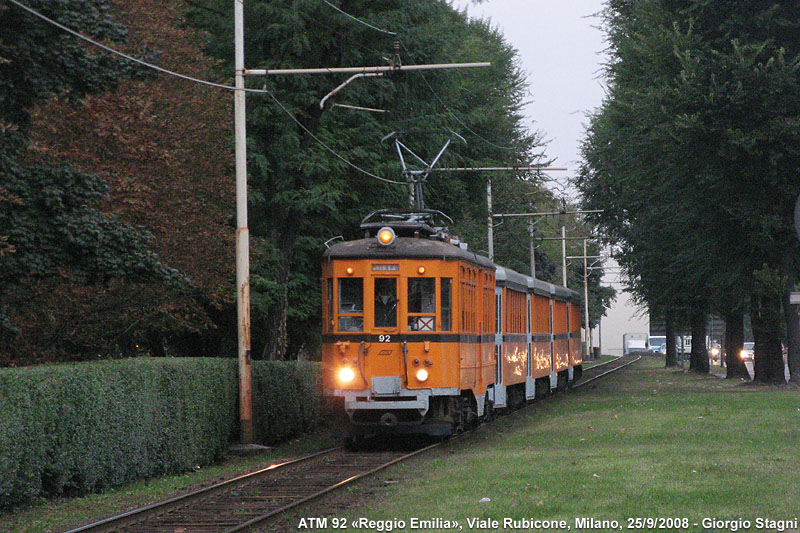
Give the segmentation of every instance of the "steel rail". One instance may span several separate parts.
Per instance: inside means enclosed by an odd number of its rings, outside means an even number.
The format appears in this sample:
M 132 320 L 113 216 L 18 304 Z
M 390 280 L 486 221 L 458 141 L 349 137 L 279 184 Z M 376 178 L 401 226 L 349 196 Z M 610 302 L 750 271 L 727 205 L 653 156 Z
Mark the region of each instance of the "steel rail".
M 154 516 L 167 513 L 235 487 L 255 480 L 268 473 L 274 472 L 284 467 L 313 459 L 342 449 L 342 447 L 334 447 L 255 471 L 182 495 L 142 507 L 64 532 L 67 533 L 77 533 L 111 531 L 136 524 Z M 393 465 L 442 445 L 444 442 L 438 442 L 393 459 L 370 470 L 350 477 L 288 504 L 235 526 L 225 529 L 223 533 L 232 533 L 243 531 L 268 521 L 286 512 L 385 469 Z M 575 389 L 628 366 L 640 360 L 640 356 L 633 360 L 572 386 Z M 623 356 L 586 369 L 591 370 L 621 361 Z M 449 442 L 469 432 L 452 437 Z
M 227 480 L 181 495 L 141 507 L 63 532 L 66 533 L 76 533 L 110 531 L 134 524 L 154 515 L 165 513 L 184 506 L 203 497 L 207 497 L 230 488 L 236 485 L 251 481 L 267 473 L 274 472 L 284 467 L 313 459 L 333 452 L 342 449 L 342 446 L 330 448 L 281 463 L 277 464 Z
M 589 367 L 584 367 L 583 370 L 586 371 L 592 370 L 606 365 L 612 363 L 616 362 L 623 358 L 625 356 L 619 356 L 599 364 L 593 365 Z
M 294 502 L 292 502 L 280 508 L 250 520 L 232 528 L 224 530 L 222 533 L 233 533 L 246 530 L 256 525 L 260 524 L 301 505 L 325 495 L 342 487 L 383 470 L 395 464 L 403 461 L 434 448 L 443 445 L 442 441 L 419 449 L 385 463 L 369 471 L 353 476 Z
M 638 356 L 637 358 L 624 364 L 609 370 L 591 378 L 587 380 L 582 381 L 578 384 L 573 386 L 572 388 L 575 389 L 583 386 L 609 374 L 615 372 L 633 364 L 637 362 L 642 359 L 642 356 Z M 619 361 L 620 358 L 610 362 Z

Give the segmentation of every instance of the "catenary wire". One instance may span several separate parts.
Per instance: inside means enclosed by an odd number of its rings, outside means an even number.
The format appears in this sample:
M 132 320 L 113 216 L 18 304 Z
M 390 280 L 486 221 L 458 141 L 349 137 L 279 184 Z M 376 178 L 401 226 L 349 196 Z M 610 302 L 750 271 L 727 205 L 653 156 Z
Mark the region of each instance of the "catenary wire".
M 397 33 L 379 28 L 372 25 L 344 11 L 327 0 L 323 0 L 323 2 L 333 9 L 357 22 L 374 30 L 390 35 L 397 35 Z
M 466 125 L 447 105 L 439 96 L 430 84 L 424 74 L 420 71 L 419 73 L 427 87 L 439 103 L 447 110 L 451 117 L 457 121 L 462 126 L 473 135 L 487 144 L 499 149 L 511 151 L 516 151 L 517 149 L 513 147 L 501 146 L 486 139 Z M 416 64 L 414 60 L 413 56 L 403 42 L 399 43 L 412 61 L 412 64 Z
M 17 6 L 35 16 L 59 28 L 68 33 L 104 50 L 133 62 L 169 75 L 204 85 L 233 91 L 237 89 L 233 86 L 216 83 L 196 78 L 160 67 L 124 53 L 96 41 L 76 31 L 71 29 L 27 6 L 16 0 L 7 0 L 8 2 Z M 254 93 L 266 93 L 269 91 L 257 89 L 246 89 L 245 87 L 244 91 Z
M 35 16 L 91 44 L 109 52 L 144 66 L 169 75 L 204 85 L 232 91 L 238 90 L 236 87 L 212 82 L 196 78 L 163 68 L 124 53 L 102 44 L 82 34 L 63 25 L 16 0 L 8 0 L 8 1 Z M 290 112 L 271 91 L 264 89 L 252 89 L 242 88 L 246 92 L 269 95 L 282 111 L 324 148 L 336 157 L 354 169 L 374 179 L 388 183 L 406 185 L 407 182 L 392 180 L 376 175 L 359 167 L 331 148 L 315 135 Z
M 428 81 L 423 72 L 419 72 L 425 84 L 438 102 L 442 105 L 451 117 L 473 135 L 487 144 L 496 148 L 509 151 L 514 151 L 518 149 L 513 147 L 503 146 L 497 144 L 485 138 L 473 130 L 468 126 L 453 112 L 436 92 Z M 413 55 L 401 40 L 400 45 L 407 54 L 413 64 L 415 64 Z M 556 178 L 550 178 L 550 181 L 557 183 L 562 189 L 568 189 L 570 185 L 565 185 L 562 181 Z

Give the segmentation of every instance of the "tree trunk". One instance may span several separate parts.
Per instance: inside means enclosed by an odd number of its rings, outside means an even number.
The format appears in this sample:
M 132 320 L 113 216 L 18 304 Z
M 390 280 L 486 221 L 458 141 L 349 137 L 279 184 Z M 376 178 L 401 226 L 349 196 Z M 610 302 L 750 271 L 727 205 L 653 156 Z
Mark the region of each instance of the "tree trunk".
M 790 382 L 800 385 L 800 320 L 797 306 L 790 305 L 790 295 L 797 281 L 797 270 L 795 262 L 798 253 L 797 246 L 788 246 L 784 255 L 781 266 L 781 273 L 783 277 L 783 312 L 787 335 L 787 359 L 790 375 Z
M 675 323 L 674 318 L 671 312 L 666 312 L 665 317 L 666 352 L 665 365 L 667 367 L 676 367 L 678 363 L 677 362 L 676 336 L 675 333 Z
M 780 335 L 782 316 L 780 309 L 781 303 L 780 298 L 767 292 L 753 296 L 751 300 L 751 318 L 754 340 L 754 382 L 769 384 L 785 384 Z
M 749 381 L 750 377 L 744 362 L 740 356 L 740 353 L 743 347 L 744 335 L 744 314 L 742 310 L 732 310 L 724 314 L 725 326 L 725 341 L 724 345 L 726 365 L 727 370 L 725 378 L 732 379 L 747 378 Z
M 288 306 L 288 284 L 290 271 L 289 260 L 282 257 L 276 271 L 276 281 L 279 287 L 276 301 L 269 307 L 266 330 L 267 334 L 267 341 L 265 345 L 264 359 L 271 360 L 285 360 L 288 342 L 287 326 Z
M 700 373 L 709 373 L 710 368 L 707 350 L 705 345 L 706 315 L 702 310 L 693 310 L 690 317 L 692 337 L 690 360 L 690 370 Z

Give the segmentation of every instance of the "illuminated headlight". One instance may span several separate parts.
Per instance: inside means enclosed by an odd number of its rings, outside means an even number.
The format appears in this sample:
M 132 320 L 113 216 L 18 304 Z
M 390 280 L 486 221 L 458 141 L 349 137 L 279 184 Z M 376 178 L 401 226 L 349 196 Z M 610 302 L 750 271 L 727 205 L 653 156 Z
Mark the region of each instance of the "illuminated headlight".
M 377 234 L 377 239 L 380 244 L 384 246 L 387 246 L 394 242 L 396 235 L 393 229 L 389 227 L 384 227 L 379 230 Z
M 427 380 L 428 378 L 428 371 L 424 369 L 419 369 L 416 374 L 416 377 L 418 381 L 423 382 Z
M 744 359 L 745 355 L 745 354 L 744 350 L 741 350 L 739 356 L 740 354 L 740 359 Z
M 339 370 L 338 374 L 338 378 L 340 382 L 345 383 L 350 383 L 355 378 L 355 374 L 352 368 L 346 367 Z
M 715 347 L 711 349 L 711 353 L 714 357 L 715 356 L 719 355 L 720 350 L 717 348 Z

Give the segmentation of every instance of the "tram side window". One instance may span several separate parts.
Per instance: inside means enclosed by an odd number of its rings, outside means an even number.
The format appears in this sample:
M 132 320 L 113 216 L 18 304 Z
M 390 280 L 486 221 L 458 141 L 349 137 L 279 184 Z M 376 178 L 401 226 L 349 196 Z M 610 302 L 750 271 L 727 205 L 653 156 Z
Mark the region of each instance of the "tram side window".
M 339 331 L 345 331 L 350 332 L 359 331 L 363 331 L 363 278 L 340 278 L 338 288 L 339 301 L 338 310 L 339 315 L 338 324 Z
M 435 278 L 408 278 L 408 327 L 409 331 L 433 331 L 435 328 L 435 313 L 436 309 L 435 294 Z
M 452 289 L 452 278 L 441 278 L 441 331 L 451 331 L 452 313 L 451 293 Z
M 375 307 L 374 326 L 377 328 L 393 328 L 397 327 L 397 282 L 396 278 L 374 278 Z

